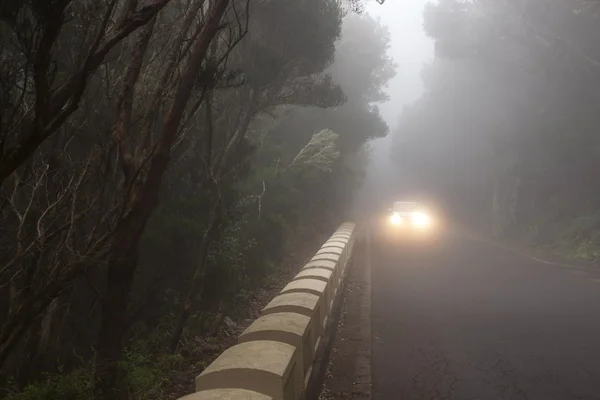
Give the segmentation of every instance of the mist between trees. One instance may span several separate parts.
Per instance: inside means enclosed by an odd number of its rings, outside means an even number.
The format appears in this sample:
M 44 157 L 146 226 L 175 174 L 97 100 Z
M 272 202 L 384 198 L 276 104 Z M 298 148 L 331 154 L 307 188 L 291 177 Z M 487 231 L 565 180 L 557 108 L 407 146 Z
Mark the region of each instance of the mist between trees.
M 435 42 L 436 59 L 421 72 L 426 92 L 419 101 L 404 110 L 395 139 L 394 154 L 397 162 L 417 176 L 423 187 L 472 224 L 498 235 L 536 245 L 551 247 L 567 255 L 595 259 L 600 248 L 600 137 L 597 132 L 600 125 L 600 31 L 598 2 L 568 1 L 481 0 L 477 1 L 442 0 L 427 7 L 424 14 L 424 26 L 427 33 Z
M 240 317 L 255 292 L 301 257 L 307 257 L 344 217 L 354 191 L 360 184 L 366 163 L 365 141 L 388 133 L 375 104 L 386 99 L 382 89 L 395 72 L 387 53 L 389 33 L 373 19 L 351 12 L 360 4 L 333 0 L 43 0 L 0 2 L 0 339 L 3 397 L 14 399 L 162 398 L 174 376 L 189 366 L 189 354 L 198 351 L 197 338 L 209 338 L 225 319 Z

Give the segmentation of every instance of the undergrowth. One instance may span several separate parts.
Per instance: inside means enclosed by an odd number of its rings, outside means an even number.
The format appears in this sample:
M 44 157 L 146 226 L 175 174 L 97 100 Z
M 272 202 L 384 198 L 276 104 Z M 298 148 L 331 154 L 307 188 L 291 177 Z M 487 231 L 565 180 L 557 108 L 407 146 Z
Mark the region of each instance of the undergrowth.
M 594 261 L 600 258 L 600 212 L 595 212 L 572 218 L 566 218 L 562 220 L 550 219 L 540 219 L 528 226 L 520 238 L 529 245 L 547 249 L 566 257 L 590 261 Z

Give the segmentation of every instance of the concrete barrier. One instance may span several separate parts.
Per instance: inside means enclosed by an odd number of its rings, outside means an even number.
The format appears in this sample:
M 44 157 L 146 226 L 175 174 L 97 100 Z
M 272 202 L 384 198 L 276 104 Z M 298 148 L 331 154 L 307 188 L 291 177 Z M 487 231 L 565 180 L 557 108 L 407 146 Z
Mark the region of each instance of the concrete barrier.
M 284 312 L 292 312 L 308 316 L 311 320 L 312 326 L 319 337 L 322 334 L 323 330 L 322 322 L 325 317 L 324 309 L 325 305 L 322 299 L 318 296 L 308 293 L 285 293 L 277 296 L 263 308 L 262 315 Z
M 321 261 L 330 261 L 334 263 L 335 263 L 335 269 L 341 268 L 340 269 L 340 271 L 336 271 L 336 275 L 343 271 L 344 267 L 341 263 L 341 257 L 338 255 L 327 253 L 320 253 L 322 254 L 317 254 L 308 262 Z
M 309 261 L 306 265 L 301 268 L 301 271 L 306 269 L 317 268 L 323 268 L 331 270 L 335 278 L 338 279 L 341 277 L 342 269 L 341 265 L 339 265 L 339 261 L 337 261 L 326 259 L 317 259 Z
M 308 269 L 303 269 L 294 277 L 292 282 L 300 280 L 316 280 L 324 282 L 327 286 L 327 291 L 326 296 L 322 299 L 325 301 L 326 299 L 325 308 L 328 313 L 328 311 L 339 286 L 339 281 L 335 277 L 334 271 L 326 268 L 306 268 Z M 323 324 L 325 324 L 327 318 L 326 315 L 323 319 Z
M 353 236 L 345 233 L 336 233 L 329 239 L 332 241 L 338 241 L 345 242 L 347 250 L 351 252 L 351 248 L 353 243 Z
M 333 240 L 338 240 L 342 241 L 345 240 L 347 241 L 351 239 L 352 235 L 352 234 L 347 233 L 344 231 L 340 231 L 342 232 L 337 232 L 332 235 L 330 239 Z
M 250 325 L 238 338 L 238 344 L 227 349 L 196 378 L 196 392 L 179 400 L 304 400 L 310 382 L 318 382 L 318 378 L 314 379 L 314 364 L 321 365 L 322 353 L 327 346 L 321 344 L 327 322 L 332 312 L 332 306 L 337 299 L 356 238 L 355 223 L 344 223 L 318 251 L 315 255 L 283 289 L 279 295 L 274 298 L 263 308 L 261 316 Z M 314 391 L 315 384 L 311 384 L 310 392 Z M 327 334 L 333 330 L 328 327 Z
M 301 268 L 301 270 L 311 268 L 326 268 L 332 270 L 330 271 L 335 271 L 338 263 L 335 261 L 324 259 L 316 259 L 318 260 L 313 260 L 309 261 L 306 265 Z
M 239 389 L 213 389 L 194 393 L 180 399 L 183 400 L 273 400 L 273 397 L 252 391 Z
M 346 261 L 346 257 L 345 250 L 342 248 L 336 247 L 332 247 L 324 245 L 315 255 L 313 258 L 313 260 L 327 259 L 339 263 L 341 268 L 344 269 Z M 337 261 L 333 258 L 337 257 Z M 328 256 L 324 257 L 321 256 Z
M 296 352 L 294 356 L 299 367 L 302 372 L 303 382 L 311 374 L 313 361 L 315 353 L 314 348 L 318 338 L 315 331 L 311 326 L 311 320 L 308 316 L 289 312 L 266 314 L 255 321 L 242 333 L 238 339 L 238 343 L 263 340 L 276 341 L 289 344 L 296 348 Z
M 327 260 L 318 260 L 310 262 L 301 268 L 300 272 L 307 270 L 314 269 L 327 269 L 332 271 L 331 286 L 330 290 L 332 290 L 334 296 L 342 280 L 343 276 L 343 269 L 339 263 Z
M 330 247 L 322 247 L 316 254 L 314 258 L 320 255 L 333 255 L 339 257 L 337 258 L 341 258 L 344 252 L 343 248 L 341 248 L 332 246 Z
M 326 242 L 323 246 L 324 247 L 336 247 L 344 249 L 346 247 L 347 243 L 347 241 L 343 241 L 343 239 L 338 240 L 337 237 Z
M 305 279 L 299 279 L 291 282 L 282 289 L 281 293 L 308 293 L 316 295 L 323 299 L 326 306 L 325 311 L 328 315 L 329 311 L 329 306 L 332 300 L 333 300 L 332 295 L 331 283 L 321 280 L 307 278 Z
M 332 240 L 334 241 L 329 241 L 324 244 L 317 254 L 319 254 L 319 252 L 327 252 L 327 250 L 331 251 L 331 250 L 335 251 L 337 250 L 341 256 L 344 261 L 347 257 L 347 243 L 340 241 Z
M 301 371 L 295 360 L 296 348 L 290 344 L 274 341 L 252 341 L 235 345 L 226 350 L 196 378 L 196 392 L 213 389 L 244 389 L 264 394 L 280 400 L 296 400 L 300 398 L 303 390 Z

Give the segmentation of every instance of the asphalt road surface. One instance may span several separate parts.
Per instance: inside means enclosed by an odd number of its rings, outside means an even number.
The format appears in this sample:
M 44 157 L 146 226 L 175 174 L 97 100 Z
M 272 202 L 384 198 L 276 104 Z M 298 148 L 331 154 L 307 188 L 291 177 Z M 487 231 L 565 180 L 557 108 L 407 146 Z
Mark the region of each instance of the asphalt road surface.
M 431 399 L 482 400 L 492 399 L 543 400 L 600 399 L 600 271 L 545 263 L 494 244 L 457 234 L 446 234 L 436 243 L 415 245 L 408 243 L 385 244 L 372 235 L 371 248 L 372 294 L 372 376 L 374 400 L 427 400 Z

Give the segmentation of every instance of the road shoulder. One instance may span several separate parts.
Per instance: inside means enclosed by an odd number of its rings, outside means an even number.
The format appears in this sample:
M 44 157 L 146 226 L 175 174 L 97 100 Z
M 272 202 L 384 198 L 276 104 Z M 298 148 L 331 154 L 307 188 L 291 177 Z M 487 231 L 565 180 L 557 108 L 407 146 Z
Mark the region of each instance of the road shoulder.
M 505 239 L 486 238 L 470 236 L 472 239 L 492 245 L 513 253 L 525 258 L 530 259 L 539 263 L 544 264 L 573 269 L 590 271 L 595 272 L 600 272 L 600 266 L 597 261 L 591 261 L 568 257 L 557 253 L 549 249 L 530 246 L 518 242 Z
M 346 399 L 371 400 L 371 289 L 370 244 L 368 235 L 364 235 L 356 245 L 355 262 L 350 266 L 346 289 L 343 298 L 341 314 L 338 324 L 337 331 L 326 373 L 323 389 L 318 400 L 331 400 Z

